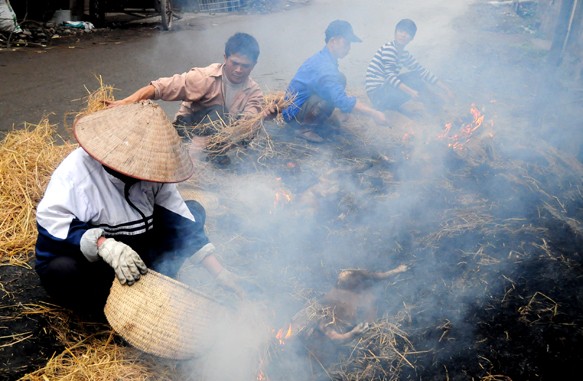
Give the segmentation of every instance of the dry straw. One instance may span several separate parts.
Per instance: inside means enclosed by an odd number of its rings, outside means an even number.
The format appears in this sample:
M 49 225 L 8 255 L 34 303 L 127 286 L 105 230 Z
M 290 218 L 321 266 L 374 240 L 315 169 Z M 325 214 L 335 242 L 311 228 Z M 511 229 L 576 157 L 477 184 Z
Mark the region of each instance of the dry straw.
M 183 379 L 179 375 L 175 362 L 164 361 L 145 354 L 135 349 L 116 342 L 111 331 L 89 336 L 70 347 L 66 348 L 61 354 L 50 359 L 46 366 L 21 378 L 20 381 L 39 381 L 58 380 L 67 381 L 88 380 L 113 381 L 122 380 L 129 381 L 158 380 L 162 381 Z
M 53 171 L 66 155 L 72 151 L 75 146 L 67 143 L 60 145 L 55 144 L 56 129 L 55 125 L 51 125 L 46 117 L 37 125 L 26 123 L 23 129 L 9 132 L 1 143 L 0 156 L 0 175 L 1 193 L 0 202 L 2 206 L 0 220 L 0 262 L 21 265 L 27 263 L 35 244 L 37 232 L 35 218 L 36 207 L 44 192 Z
M 113 92 L 115 90 L 113 86 L 104 84 L 101 76 L 96 76 L 97 81 L 99 82 L 99 86 L 96 90 L 92 91 L 87 90 L 88 94 L 84 99 L 86 107 L 78 113 L 76 115 L 77 118 L 105 109 L 107 106 L 106 102 L 114 100 Z
M 193 127 L 196 130 L 213 130 L 218 132 L 210 137 L 207 144 L 207 150 L 212 153 L 219 154 L 223 154 L 230 149 L 245 142 L 251 142 L 254 138 L 260 134 L 265 138 L 263 149 L 268 151 L 273 150 L 273 144 L 269 136 L 265 130 L 263 122 L 267 110 L 276 110 L 275 122 L 279 124 L 283 122 L 281 111 L 293 103 L 293 99 L 285 99 L 285 92 L 268 93 L 264 98 L 264 106 L 261 112 L 250 117 L 246 117 L 235 120 L 222 120 L 200 124 Z
M 58 135 L 56 125 L 50 124 L 48 117 L 44 117 L 38 124 L 25 123 L 22 129 L 12 131 L 7 134 L 0 144 L 0 200 L 2 207 L 0 211 L 0 263 L 6 263 L 25 266 L 29 260 L 35 244 L 37 232 L 35 219 L 36 207 L 43 195 L 51 175 L 58 165 L 77 145 L 68 143 L 65 139 Z M 105 108 L 105 100 L 113 100 L 113 88 L 103 84 L 102 78 L 98 76 L 99 88 L 95 91 L 89 93 L 86 99 L 86 108 L 80 112 L 78 116 L 85 115 Z M 66 141 L 58 145 L 57 141 Z

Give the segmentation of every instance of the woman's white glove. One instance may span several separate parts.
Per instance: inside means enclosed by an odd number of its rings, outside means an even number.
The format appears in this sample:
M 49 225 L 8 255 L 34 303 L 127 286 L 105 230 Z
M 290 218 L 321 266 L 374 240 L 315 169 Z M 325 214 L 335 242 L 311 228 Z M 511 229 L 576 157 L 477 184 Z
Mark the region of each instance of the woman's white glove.
M 240 298 L 243 298 L 245 293 L 243 289 L 239 284 L 241 280 L 239 276 L 238 276 L 226 269 L 223 269 L 215 278 L 216 282 L 223 287 L 228 289 L 232 291 L 237 294 Z
M 129 246 L 112 238 L 108 238 L 98 247 L 98 255 L 113 268 L 117 277 L 121 283 L 131 285 L 140 279 L 140 274 L 146 274 L 148 270 L 147 267 L 138 254 Z

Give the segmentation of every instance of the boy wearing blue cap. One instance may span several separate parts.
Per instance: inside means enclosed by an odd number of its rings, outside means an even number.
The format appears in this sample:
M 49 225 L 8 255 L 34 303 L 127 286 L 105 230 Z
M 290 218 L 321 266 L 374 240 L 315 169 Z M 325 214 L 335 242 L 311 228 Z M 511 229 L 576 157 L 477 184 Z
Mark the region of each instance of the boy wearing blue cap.
M 386 124 L 386 119 L 383 113 L 346 94 L 346 77 L 339 71 L 338 60 L 343 58 L 349 53 L 352 42 L 362 42 L 354 33 L 351 24 L 343 20 L 335 20 L 329 24 L 325 32 L 325 47 L 302 64 L 288 86 L 286 93 L 287 99 L 293 99 L 293 103 L 282 112 L 285 121 L 296 128 L 296 135 L 310 142 L 319 143 L 324 141 L 321 135 L 327 132 L 327 121 L 336 107 L 343 113 L 349 113 L 356 111 L 369 115 L 379 124 Z

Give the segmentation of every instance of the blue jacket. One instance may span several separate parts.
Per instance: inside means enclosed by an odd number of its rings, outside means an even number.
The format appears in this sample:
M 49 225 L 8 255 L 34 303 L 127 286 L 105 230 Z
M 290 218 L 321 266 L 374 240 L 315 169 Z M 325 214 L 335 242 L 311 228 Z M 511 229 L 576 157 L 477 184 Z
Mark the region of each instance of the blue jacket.
M 287 99 L 294 99 L 294 103 L 283 111 L 283 116 L 285 120 L 289 122 L 294 118 L 308 98 L 312 95 L 317 95 L 326 101 L 332 104 L 341 111 L 347 113 L 352 111 L 356 103 L 356 97 L 348 96 L 345 91 L 346 83 L 344 75 L 339 70 L 338 65 L 338 61 L 325 46 L 323 49 L 306 60 L 300 67 L 290 83 L 286 92 Z

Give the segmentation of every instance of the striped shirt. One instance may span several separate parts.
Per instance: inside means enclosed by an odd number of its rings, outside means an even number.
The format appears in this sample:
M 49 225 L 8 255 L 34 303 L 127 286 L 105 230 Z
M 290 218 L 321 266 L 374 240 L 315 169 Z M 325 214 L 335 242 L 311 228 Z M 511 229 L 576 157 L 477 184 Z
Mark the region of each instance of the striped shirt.
M 401 83 L 399 76 L 402 68 L 406 68 L 409 71 L 418 72 L 421 78 L 430 83 L 436 83 L 438 78 L 417 62 L 417 61 L 407 50 L 398 48 L 393 40 L 379 48 L 367 67 L 365 87 L 367 92 L 370 92 L 386 83 L 393 87 L 398 88 Z

